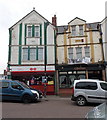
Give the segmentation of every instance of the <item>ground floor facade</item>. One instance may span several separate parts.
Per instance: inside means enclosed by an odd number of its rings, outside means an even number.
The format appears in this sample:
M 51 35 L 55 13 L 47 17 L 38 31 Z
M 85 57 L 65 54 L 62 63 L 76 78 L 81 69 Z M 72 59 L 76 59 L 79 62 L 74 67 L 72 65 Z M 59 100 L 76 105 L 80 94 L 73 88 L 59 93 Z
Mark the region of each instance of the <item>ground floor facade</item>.
M 55 95 L 53 94 L 62 95 L 70 95 L 72 94 L 72 90 L 73 84 L 76 79 L 93 79 L 106 80 L 106 65 L 101 63 L 99 64 L 78 64 L 56 65 L 56 67 L 51 65 L 52 66 L 30 66 L 32 65 L 24 66 L 10 66 L 11 74 L 11 76 L 10 74 L 12 80 L 19 80 L 24 82 L 34 88 L 37 89 L 41 90 L 44 94 L 45 91 L 47 95 Z

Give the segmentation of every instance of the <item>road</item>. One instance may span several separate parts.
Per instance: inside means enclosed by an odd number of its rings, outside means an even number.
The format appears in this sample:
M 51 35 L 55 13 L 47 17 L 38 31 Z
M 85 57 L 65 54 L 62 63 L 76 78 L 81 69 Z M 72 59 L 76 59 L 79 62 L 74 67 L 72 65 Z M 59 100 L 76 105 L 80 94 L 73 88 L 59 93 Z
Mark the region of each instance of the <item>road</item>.
M 54 98 L 49 97 L 49 98 L 47 97 L 46 99 L 42 99 L 42 101 L 41 102 L 26 104 L 21 103 L 17 102 L 3 102 L 2 105 L 2 117 L 5 118 L 84 118 L 84 117 L 88 111 L 92 109 L 95 105 L 89 105 L 81 107 L 76 105 L 75 102 L 71 101 L 70 98 L 56 98 L 52 97 Z

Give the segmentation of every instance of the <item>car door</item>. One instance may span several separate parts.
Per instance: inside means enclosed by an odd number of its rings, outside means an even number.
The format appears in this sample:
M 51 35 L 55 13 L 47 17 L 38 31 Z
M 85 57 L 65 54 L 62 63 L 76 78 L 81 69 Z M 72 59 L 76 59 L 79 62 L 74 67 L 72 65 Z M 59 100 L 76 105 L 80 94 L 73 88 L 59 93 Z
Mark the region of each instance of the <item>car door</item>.
M 88 102 L 95 102 L 96 104 L 96 102 L 100 103 L 99 94 L 98 95 L 99 90 L 97 82 L 86 82 L 86 85 L 85 92 L 87 96 Z
M 100 101 L 103 102 L 107 101 L 107 83 L 101 82 L 99 84 L 99 93 Z
M 11 99 L 14 100 L 21 100 L 21 96 L 22 96 L 24 89 L 18 82 L 14 81 L 12 81 L 10 86 L 11 88 Z
M 0 84 L 2 85 L 2 90 L 0 92 L 1 95 L 3 100 L 11 100 L 10 85 L 10 82 L 8 81 L 4 81 Z

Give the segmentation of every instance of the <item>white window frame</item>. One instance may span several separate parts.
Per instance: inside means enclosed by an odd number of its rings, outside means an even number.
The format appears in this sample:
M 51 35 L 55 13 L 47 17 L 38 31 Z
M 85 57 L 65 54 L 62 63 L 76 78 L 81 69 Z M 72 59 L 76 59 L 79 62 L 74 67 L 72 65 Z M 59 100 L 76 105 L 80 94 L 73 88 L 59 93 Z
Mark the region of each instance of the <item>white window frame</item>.
M 68 57 L 69 59 L 73 59 L 73 48 L 68 48 Z
M 32 25 L 27 25 L 27 37 L 32 37 Z M 30 28 L 30 29 L 29 30 L 29 28 Z
M 36 48 L 32 47 L 30 49 L 30 61 L 35 61 L 36 59 Z M 31 51 L 34 50 L 33 52 Z M 34 53 L 34 51 L 35 51 L 35 52 Z
M 28 48 L 23 48 L 22 51 L 22 60 L 24 61 L 28 61 Z M 24 51 L 25 50 L 27 51 Z
M 83 25 L 79 25 L 79 34 L 80 36 L 84 35 L 83 29 Z
M 43 55 L 44 51 L 43 53 L 43 48 L 42 47 L 38 47 L 38 60 L 43 61 Z M 42 51 L 42 52 L 40 51 L 41 49 Z
M 77 59 L 82 59 L 82 47 L 76 47 L 76 55 Z
M 40 26 L 39 25 L 35 25 L 34 28 L 34 36 L 36 37 L 40 37 Z
M 85 53 L 85 57 L 89 57 L 90 59 L 90 48 L 91 47 L 88 46 L 84 47 Z M 88 49 L 88 50 L 87 51 L 87 49 Z
M 72 26 L 72 36 L 76 36 L 76 26 L 74 26 L 76 25 Z

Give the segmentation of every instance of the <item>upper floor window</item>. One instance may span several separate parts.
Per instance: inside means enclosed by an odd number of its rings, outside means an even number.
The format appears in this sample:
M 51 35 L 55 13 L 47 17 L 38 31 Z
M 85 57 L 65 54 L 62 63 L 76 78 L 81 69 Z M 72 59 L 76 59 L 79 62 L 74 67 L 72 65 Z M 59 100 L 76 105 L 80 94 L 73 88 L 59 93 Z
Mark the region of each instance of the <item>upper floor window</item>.
M 38 48 L 38 60 L 43 60 L 43 48 Z
M 71 59 L 73 59 L 73 48 L 68 48 L 68 57 Z
M 27 48 L 23 48 L 22 57 L 23 55 L 23 61 L 30 61 L 41 60 L 42 62 L 43 58 L 43 48 L 41 47 L 32 47 L 34 48 L 30 47 L 32 48 L 29 47 Z
M 28 59 L 28 48 L 23 48 L 23 52 L 22 50 L 23 54 L 23 61 L 27 61 Z
M 84 46 L 85 52 L 85 57 L 90 57 L 90 48 L 91 47 L 87 46 L 85 48 Z
M 39 37 L 40 35 L 40 27 L 39 26 L 35 26 L 35 35 L 34 33 L 35 37 Z
M 77 47 L 76 49 L 76 53 L 77 59 L 82 59 L 82 47 Z
M 72 35 L 75 36 L 76 34 L 76 26 L 72 26 Z
M 79 35 L 83 35 L 83 25 L 79 25 Z
M 27 25 L 27 37 L 40 37 L 40 25 Z
M 27 35 L 28 37 L 32 37 L 32 26 L 28 26 L 27 29 Z

